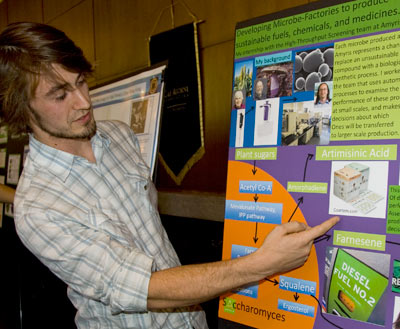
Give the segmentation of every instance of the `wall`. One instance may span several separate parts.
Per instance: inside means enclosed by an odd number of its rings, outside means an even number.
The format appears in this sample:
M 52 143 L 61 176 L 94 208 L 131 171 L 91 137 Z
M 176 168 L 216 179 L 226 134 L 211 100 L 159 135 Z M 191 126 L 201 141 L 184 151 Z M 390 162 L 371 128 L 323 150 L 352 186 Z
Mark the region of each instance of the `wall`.
M 205 155 L 189 172 L 179 187 L 170 179 L 160 164 L 158 171 L 157 186 L 163 193 L 160 205 L 166 209 L 180 201 L 182 206 L 182 213 L 169 213 L 173 215 L 196 217 L 197 212 L 192 206 L 200 195 L 208 200 L 206 204 L 200 203 L 202 209 L 210 210 L 210 214 L 202 214 L 203 218 L 223 220 L 223 205 L 226 177 L 229 131 L 235 23 L 241 21 L 308 3 L 308 0 L 273 0 L 263 1 L 251 0 L 247 1 L 237 0 L 226 1 L 218 0 L 153 0 L 149 1 L 126 0 L 4 0 L 0 5 L 0 30 L 9 23 L 25 20 L 48 23 L 65 31 L 84 51 L 88 59 L 96 65 L 95 78 L 90 81 L 91 87 L 148 66 L 148 39 L 151 34 L 156 34 L 173 28 L 169 5 L 173 5 L 174 26 L 179 26 L 192 21 L 187 8 L 202 22 L 199 26 L 199 34 L 204 112 L 205 142 Z M 186 204 L 181 195 L 189 196 L 191 204 Z M 216 205 L 210 209 L 209 203 Z

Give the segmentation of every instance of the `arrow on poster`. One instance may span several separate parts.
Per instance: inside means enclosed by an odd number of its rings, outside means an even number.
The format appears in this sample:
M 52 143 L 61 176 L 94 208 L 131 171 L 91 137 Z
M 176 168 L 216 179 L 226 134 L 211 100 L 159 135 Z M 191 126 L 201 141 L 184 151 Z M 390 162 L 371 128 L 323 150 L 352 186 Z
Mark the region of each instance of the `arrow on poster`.
M 303 203 L 303 197 L 300 197 L 298 200 L 297 206 L 296 207 L 289 219 L 288 222 L 290 222 L 293 216 L 297 210 L 299 206 L 299 204 Z
M 255 235 L 253 238 L 255 244 L 256 242 L 257 244 L 258 239 L 257 234 L 258 222 L 256 222 Z
M 254 163 L 252 171 L 253 175 L 255 175 L 257 171 L 256 166 L 256 160 L 254 160 Z
M 315 239 L 314 240 L 314 244 L 319 242 L 322 241 L 326 240 L 327 242 L 330 239 L 331 235 L 330 235 L 325 234 Z
M 259 197 L 258 198 L 257 192 L 254 197 L 253 197 L 255 202 L 257 202 Z
M 400 243 L 389 241 L 385 241 L 388 243 L 393 244 L 400 245 Z
M 274 286 L 278 285 L 279 283 L 276 279 L 272 280 L 271 280 L 267 278 L 265 280 L 270 282 L 274 284 Z
M 252 106 L 249 111 L 245 112 L 245 116 L 246 115 L 254 110 L 254 106 Z
M 310 152 L 307 156 L 306 162 L 305 165 L 303 179 L 303 183 L 305 180 L 306 174 L 308 161 L 312 159 L 313 158 L 313 154 L 310 154 Z

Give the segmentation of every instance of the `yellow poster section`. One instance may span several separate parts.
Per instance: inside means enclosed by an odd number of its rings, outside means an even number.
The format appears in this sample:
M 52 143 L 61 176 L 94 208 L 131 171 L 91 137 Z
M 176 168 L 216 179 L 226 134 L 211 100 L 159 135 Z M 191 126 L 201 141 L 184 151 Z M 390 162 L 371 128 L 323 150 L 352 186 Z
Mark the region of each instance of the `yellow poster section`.
M 400 139 L 400 56 L 399 52 L 400 44 L 400 32 L 394 32 L 349 40 L 335 43 L 335 49 L 333 77 L 333 99 L 331 131 L 331 140 L 363 140 L 386 139 Z
M 304 329 L 313 328 L 316 316 L 319 310 L 317 301 L 309 295 L 299 294 L 299 298 L 296 302 L 294 298 L 295 292 L 280 289 L 278 285 L 265 280 L 259 283 L 258 292 L 258 298 L 254 298 L 232 293 L 221 296 L 219 307 L 219 317 L 228 320 L 257 328 L 281 329 L 286 328 L 300 328 Z M 287 222 L 297 207 L 297 202 L 278 181 L 264 171 L 258 168 L 256 174 L 251 173 L 254 166 L 236 161 L 228 161 L 228 171 L 226 200 L 254 201 L 254 195 L 249 193 L 239 193 L 239 184 L 240 180 L 265 181 L 272 181 L 273 191 L 271 195 L 258 195 L 258 202 L 279 203 L 283 204 L 282 222 Z M 224 229 L 223 260 L 231 259 L 231 248 L 233 244 L 244 246 L 259 248 L 267 235 L 277 225 L 262 223 L 258 223 L 257 235 L 258 241 L 254 244 L 256 222 L 251 222 L 225 219 Z M 316 298 L 319 298 L 320 286 L 318 272 L 318 264 L 314 245 L 308 260 L 304 266 L 293 271 L 281 274 L 288 277 L 316 282 Z M 279 299 L 315 307 L 314 317 L 307 316 L 278 309 L 278 299 Z M 234 314 L 224 311 L 224 301 L 227 297 L 235 300 L 241 309 L 236 309 Z M 290 221 L 307 223 L 299 207 Z M 279 281 L 279 275 L 267 279 Z

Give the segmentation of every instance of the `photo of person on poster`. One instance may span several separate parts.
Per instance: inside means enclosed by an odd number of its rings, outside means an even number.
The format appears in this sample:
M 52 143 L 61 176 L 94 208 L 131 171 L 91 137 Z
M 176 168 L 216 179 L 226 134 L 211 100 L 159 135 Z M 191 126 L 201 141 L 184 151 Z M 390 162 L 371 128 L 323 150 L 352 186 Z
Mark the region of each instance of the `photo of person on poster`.
M 321 107 L 331 106 L 330 90 L 328 84 L 324 82 L 322 83 L 320 83 L 317 90 L 314 104 L 314 108 L 323 108 Z
M 314 87 L 314 94 L 315 94 L 313 107 L 314 111 L 320 111 L 322 115 L 322 122 L 326 125 L 330 126 L 331 122 L 332 108 L 332 94 L 333 90 L 332 85 L 333 85 L 332 80 L 327 82 L 316 83 Z
M 254 100 L 262 100 L 267 98 L 267 80 L 265 79 L 257 79 L 255 83 L 254 98 Z
M 240 90 L 236 90 L 238 91 L 235 91 L 233 101 L 233 109 L 243 109 L 245 108 L 244 93 L 244 92 Z

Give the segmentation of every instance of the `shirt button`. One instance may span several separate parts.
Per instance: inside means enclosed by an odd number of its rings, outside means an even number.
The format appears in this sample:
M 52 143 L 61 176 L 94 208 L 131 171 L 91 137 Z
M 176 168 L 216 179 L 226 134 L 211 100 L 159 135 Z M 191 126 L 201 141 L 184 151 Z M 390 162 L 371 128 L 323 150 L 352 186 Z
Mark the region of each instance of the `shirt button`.
M 147 190 L 148 189 L 148 185 L 146 185 L 148 184 L 144 185 L 144 190 Z

